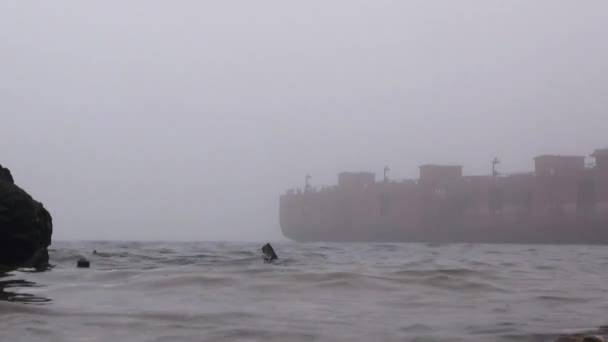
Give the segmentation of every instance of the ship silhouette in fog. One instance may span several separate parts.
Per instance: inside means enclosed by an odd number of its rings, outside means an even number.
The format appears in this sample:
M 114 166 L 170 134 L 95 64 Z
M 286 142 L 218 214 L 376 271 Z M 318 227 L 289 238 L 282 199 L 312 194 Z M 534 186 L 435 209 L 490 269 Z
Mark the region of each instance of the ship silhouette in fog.
M 608 149 L 598 149 L 591 156 L 596 162 L 587 166 L 584 156 L 541 155 L 535 158 L 534 172 L 504 175 L 496 171 L 498 159 L 492 161 L 492 174 L 481 176 L 463 176 L 461 165 L 421 165 L 419 180 L 389 181 L 387 177 L 388 166 L 384 170 L 384 180 L 376 181 L 374 172 L 345 172 L 338 174 L 338 186 L 315 189 L 308 184 L 311 176 L 307 175 L 305 189 L 291 190 L 280 196 L 280 224 L 283 235 L 295 241 L 470 243 L 601 244 L 608 244 Z

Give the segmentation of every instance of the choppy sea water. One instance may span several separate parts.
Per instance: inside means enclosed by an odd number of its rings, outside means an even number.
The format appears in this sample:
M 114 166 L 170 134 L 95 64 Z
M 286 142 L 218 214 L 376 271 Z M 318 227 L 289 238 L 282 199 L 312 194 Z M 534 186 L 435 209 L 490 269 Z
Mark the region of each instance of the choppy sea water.
M 347 341 L 553 341 L 559 334 L 598 329 L 608 323 L 608 247 L 595 246 L 467 245 L 383 244 L 300 244 L 288 242 L 272 243 L 281 260 L 271 264 L 262 262 L 260 249 L 263 243 L 221 243 L 55 242 L 50 253 L 54 269 L 44 272 L 16 271 L 0 277 L 0 341 Z M 77 269 L 74 264 L 81 255 L 91 260 L 91 269 Z

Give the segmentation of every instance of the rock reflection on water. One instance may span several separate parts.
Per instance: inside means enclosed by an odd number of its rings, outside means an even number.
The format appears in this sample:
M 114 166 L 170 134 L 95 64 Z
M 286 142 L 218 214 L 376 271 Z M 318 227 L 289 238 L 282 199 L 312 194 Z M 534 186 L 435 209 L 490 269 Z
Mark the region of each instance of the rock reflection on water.
M 0 274 L 0 301 L 17 302 L 29 304 L 42 304 L 51 302 L 51 299 L 41 296 L 32 294 L 25 291 L 23 289 L 39 287 L 41 286 L 33 282 L 22 279 L 15 279 L 15 274 Z

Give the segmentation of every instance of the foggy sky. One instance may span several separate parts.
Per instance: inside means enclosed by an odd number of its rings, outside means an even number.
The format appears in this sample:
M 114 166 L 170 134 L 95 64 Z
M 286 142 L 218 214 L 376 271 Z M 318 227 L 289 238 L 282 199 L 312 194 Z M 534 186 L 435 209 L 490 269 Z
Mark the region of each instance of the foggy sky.
M 391 166 L 391 178 L 416 178 L 420 163 L 462 163 L 465 174 L 489 174 L 494 155 L 502 159 L 501 172 L 533 170 L 532 157 L 542 153 L 589 155 L 594 148 L 608 147 L 608 2 L 603 0 L 571 1 L 450 1 L 345 1 L 132 1 L 0 2 L 0 164 L 11 169 L 16 181 L 52 211 L 56 239 L 281 240 L 278 222 L 278 198 L 286 189 L 303 185 L 305 173 L 311 173 L 313 185 L 334 184 L 340 171 L 375 171 L 379 177 L 385 164 Z

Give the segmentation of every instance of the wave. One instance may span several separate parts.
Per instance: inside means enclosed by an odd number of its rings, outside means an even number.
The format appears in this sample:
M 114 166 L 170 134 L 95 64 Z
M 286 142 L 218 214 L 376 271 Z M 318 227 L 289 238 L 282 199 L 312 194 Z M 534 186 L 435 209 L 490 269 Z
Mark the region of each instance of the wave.
M 606 251 L 589 248 L 581 257 L 578 247 L 526 246 L 494 246 L 399 244 L 293 244 L 286 242 L 273 244 L 280 258 L 274 263 L 264 263 L 257 243 L 208 243 L 74 242 L 54 245 L 50 253 L 54 269 L 44 272 L 15 271 L 0 280 L 11 281 L 0 288 L 0 312 L 7 323 L 3 338 L 25 336 L 33 325 L 43 326 L 46 340 L 80 340 L 89 335 L 94 342 L 108 339 L 137 341 L 260 340 L 305 340 L 495 341 L 552 341 L 562 333 L 602 325 L 607 307 L 604 297 Z M 91 261 L 91 269 L 76 269 L 76 261 L 83 256 Z M 149 334 L 144 338 L 130 338 L 143 331 Z

